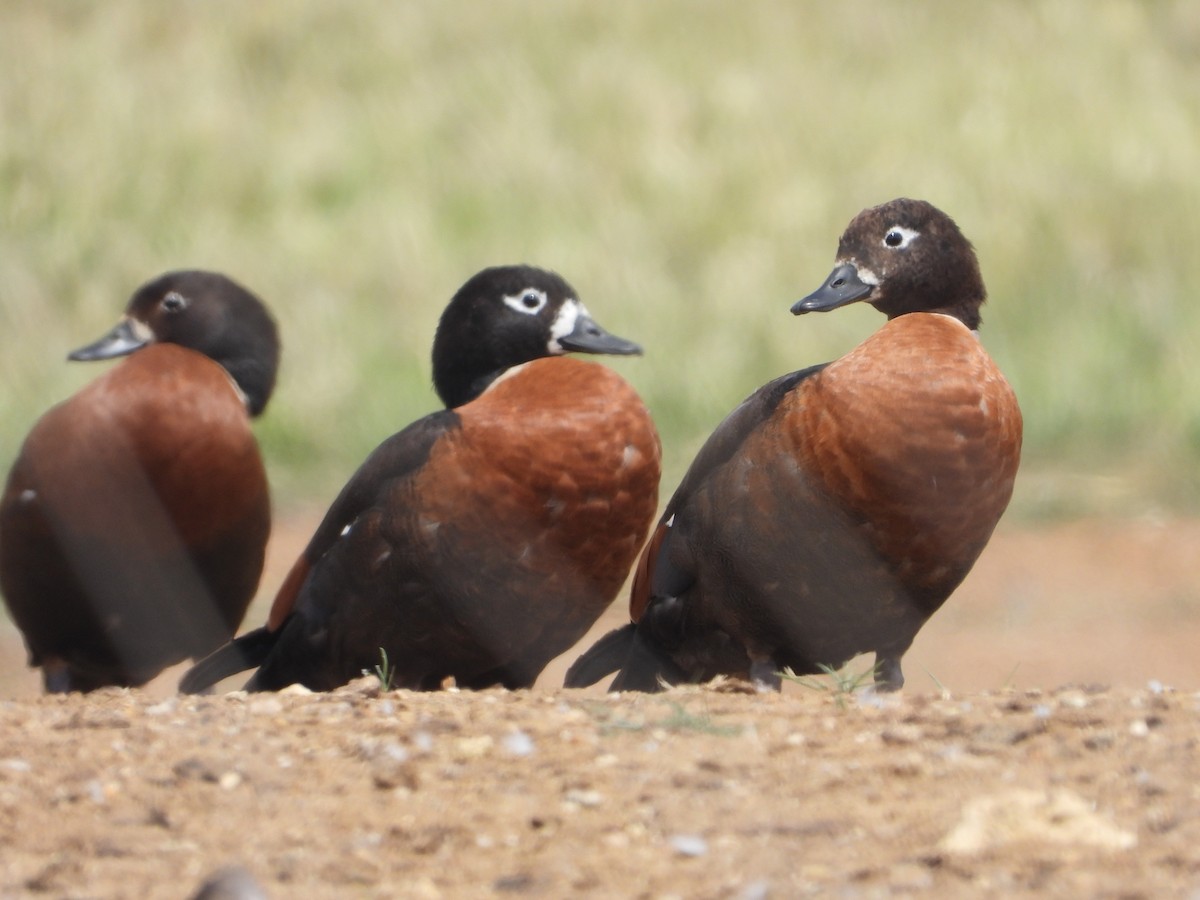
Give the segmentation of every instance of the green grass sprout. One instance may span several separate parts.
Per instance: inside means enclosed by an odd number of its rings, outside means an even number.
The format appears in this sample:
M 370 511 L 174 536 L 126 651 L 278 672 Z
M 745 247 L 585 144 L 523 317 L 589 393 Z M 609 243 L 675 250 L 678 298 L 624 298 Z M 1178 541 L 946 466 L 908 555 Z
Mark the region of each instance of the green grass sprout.
M 840 670 L 826 664 L 817 664 L 825 678 L 797 674 L 787 667 L 781 672 L 781 676 L 808 689 L 832 695 L 840 708 L 845 705 L 846 699 L 873 684 L 877 665 L 857 672 L 851 671 L 848 667 Z
M 394 686 L 395 671 L 390 662 L 386 649 L 379 647 L 380 661 L 373 669 L 373 674 L 377 677 L 382 691 L 387 692 L 392 690 Z

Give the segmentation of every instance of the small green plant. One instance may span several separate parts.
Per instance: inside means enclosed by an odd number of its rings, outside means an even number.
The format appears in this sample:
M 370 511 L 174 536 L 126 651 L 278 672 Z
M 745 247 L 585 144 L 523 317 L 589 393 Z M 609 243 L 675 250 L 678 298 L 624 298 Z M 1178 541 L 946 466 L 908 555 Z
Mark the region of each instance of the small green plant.
M 938 678 L 926 669 L 926 673 L 935 684 L 943 699 L 949 698 L 950 692 Z
M 810 689 L 833 695 L 839 707 L 844 707 L 846 698 L 872 684 L 879 664 L 855 673 L 848 669 L 839 670 L 826 664 L 818 664 L 818 668 L 828 679 L 797 675 L 792 669 L 786 668 L 781 672 L 782 677 Z
M 668 701 L 672 709 L 671 714 L 657 723 L 658 727 L 674 732 L 683 731 L 693 731 L 708 734 L 726 736 L 733 736 L 739 734 L 741 730 L 740 726 L 719 725 L 714 722 L 710 713 L 706 711 L 700 714 L 693 713 L 678 702 Z
M 380 663 L 374 667 L 374 674 L 378 678 L 382 692 L 392 691 L 395 672 L 390 662 L 386 649 L 379 647 Z

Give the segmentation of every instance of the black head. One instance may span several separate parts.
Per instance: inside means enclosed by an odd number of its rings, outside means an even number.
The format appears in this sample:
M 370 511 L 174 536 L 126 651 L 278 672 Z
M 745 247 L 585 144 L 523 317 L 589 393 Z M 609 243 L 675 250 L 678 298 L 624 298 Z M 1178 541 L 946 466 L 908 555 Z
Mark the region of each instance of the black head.
M 521 265 L 487 268 L 476 274 L 458 290 L 441 317 L 433 345 L 433 380 L 439 396 L 449 409 L 461 406 L 479 395 L 508 368 L 537 359 L 572 352 L 624 355 L 641 354 L 640 346 L 608 333 L 592 319 L 571 286 L 557 274 L 534 267 Z
M 956 317 L 973 330 L 980 327 L 979 309 L 987 296 L 974 249 L 951 218 L 924 200 L 898 199 L 860 212 L 850 223 L 840 240 L 835 268 L 823 286 L 791 307 L 794 314 L 834 309 L 860 300 L 867 302 L 891 318 L 911 312 L 941 312 Z
M 197 270 L 170 272 L 138 288 L 130 299 L 123 319 L 104 337 L 69 354 L 71 361 L 106 359 L 131 353 L 150 343 L 174 343 L 204 354 L 225 368 L 246 397 L 248 411 L 253 417 L 262 412 L 273 390 L 279 361 L 280 347 L 276 325 L 263 303 L 254 295 L 222 274 Z

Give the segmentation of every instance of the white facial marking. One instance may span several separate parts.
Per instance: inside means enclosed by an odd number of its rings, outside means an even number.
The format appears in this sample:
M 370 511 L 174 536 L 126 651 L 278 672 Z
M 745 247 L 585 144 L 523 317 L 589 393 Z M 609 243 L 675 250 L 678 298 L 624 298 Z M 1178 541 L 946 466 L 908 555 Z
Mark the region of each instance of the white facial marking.
M 569 334 L 575 329 L 579 317 L 588 315 L 586 308 L 577 299 L 569 298 L 563 304 L 550 329 L 550 339 L 547 346 L 548 352 L 553 355 L 562 354 L 564 351 L 560 343 L 560 338 Z
M 137 339 L 149 343 L 154 342 L 156 338 L 148 324 L 138 319 L 127 316 L 125 318 L 129 323 L 132 332 Z
M 898 225 L 894 225 L 885 232 L 883 243 L 886 248 L 898 250 L 906 248 L 914 240 L 919 237 L 920 233 L 911 229 Z
M 880 286 L 880 277 L 872 270 L 854 259 L 842 259 L 840 258 L 835 261 L 835 266 L 850 265 L 854 267 L 860 281 L 865 284 L 874 287 Z
M 543 309 L 549 300 L 545 292 L 534 288 L 527 288 L 513 295 L 506 295 L 502 298 L 504 303 L 512 309 L 520 313 L 528 315 L 535 315 Z

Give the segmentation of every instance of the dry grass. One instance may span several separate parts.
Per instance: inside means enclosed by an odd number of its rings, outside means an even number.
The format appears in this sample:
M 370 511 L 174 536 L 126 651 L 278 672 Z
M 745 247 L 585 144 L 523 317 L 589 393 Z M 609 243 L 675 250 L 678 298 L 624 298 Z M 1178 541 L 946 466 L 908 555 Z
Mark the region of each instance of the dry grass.
M 1029 473 L 1016 504 L 1025 513 L 1093 508 L 1200 507 L 1200 371 L 1192 360 L 1200 341 L 1200 10 L 1193 3 L 831 4 L 616 2 L 394 4 L 298 2 L 79 5 L 55 0 L 0 8 L 0 370 L 0 460 L 9 461 L 34 417 L 96 372 L 62 362 L 65 352 L 105 329 L 135 285 L 167 268 L 197 265 L 223 269 L 258 291 L 275 307 L 287 343 L 281 388 L 260 429 L 281 504 L 324 503 L 378 439 L 434 406 L 426 357 L 437 313 L 457 285 L 482 265 L 523 260 L 560 269 L 609 328 L 645 343 L 646 358 L 615 363 L 646 395 L 665 435 L 668 491 L 704 436 L 736 401 L 770 376 L 839 354 L 879 324 L 869 308 L 795 321 L 786 307 L 828 273 L 839 232 L 856 210 L 901 194 L 925 197 L 951 212 L 978 247 L 991 292 L 983 336 L 1015 384 L 1027 414 Z M 1118 501 L 1105 500 L 1097 479 L 1119 480 Z

